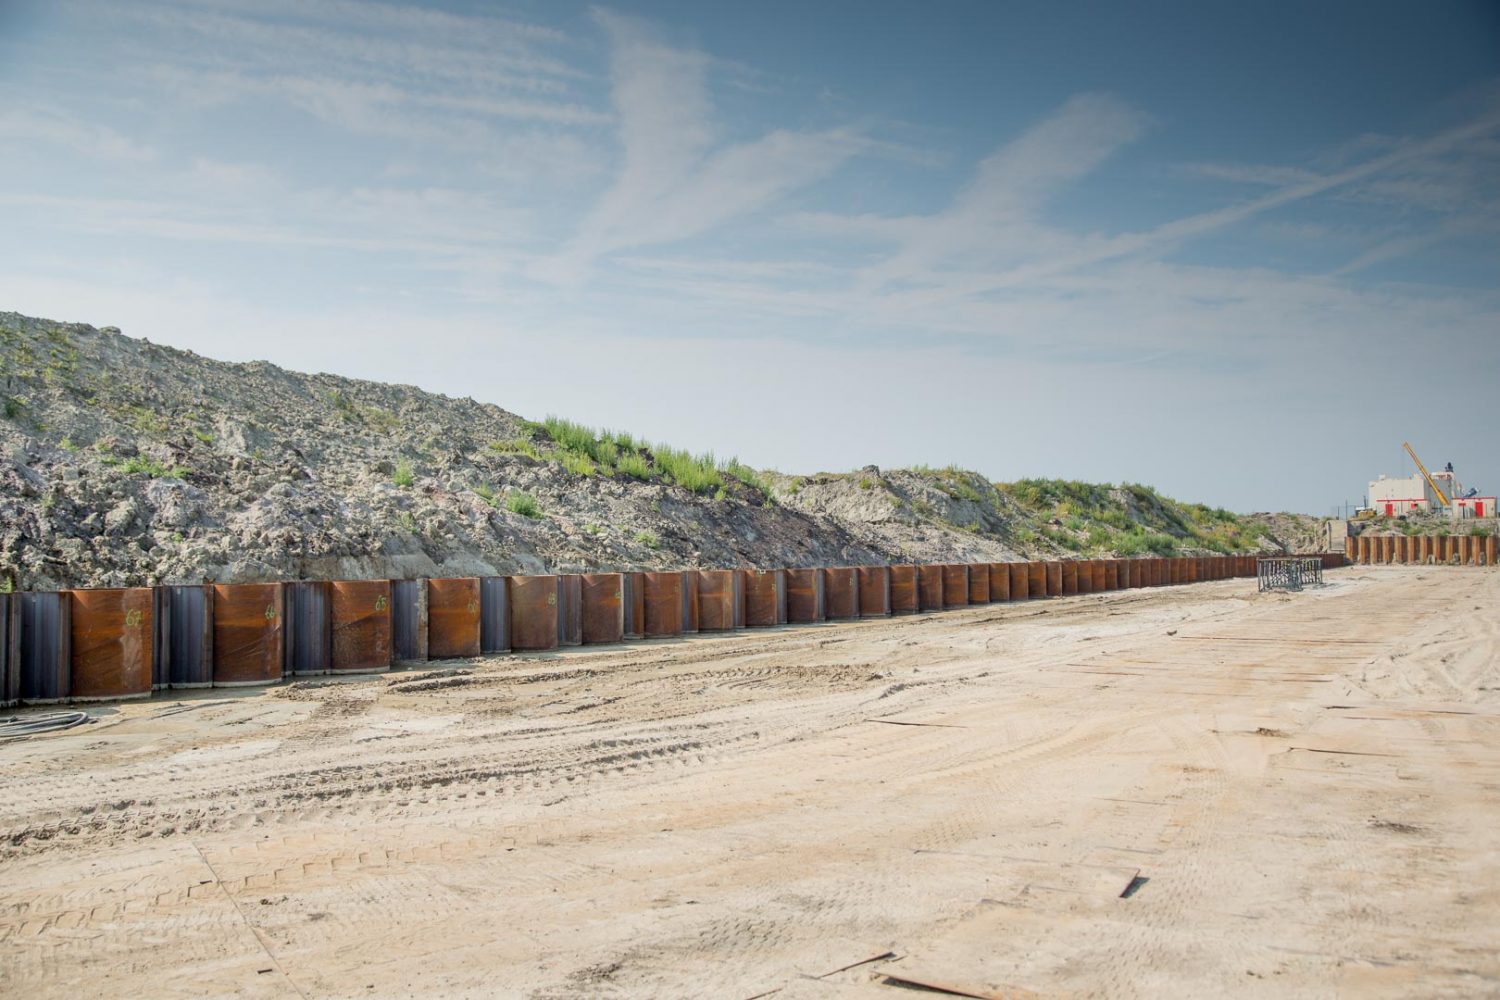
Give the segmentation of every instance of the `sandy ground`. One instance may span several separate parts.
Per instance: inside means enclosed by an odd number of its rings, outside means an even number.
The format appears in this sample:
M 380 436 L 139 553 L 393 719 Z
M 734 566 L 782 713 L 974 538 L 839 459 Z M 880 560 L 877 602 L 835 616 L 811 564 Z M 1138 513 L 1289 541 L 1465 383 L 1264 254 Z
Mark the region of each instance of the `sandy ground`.
M 1324 591 L 1259 597 L 1251 580 L 989 607 L 932 616 L 476 661 L 436 670 L 244 693 L 216 692 L 100 708 L 95 724 L 0 747 L 0 994 L 19 997 L 499 997 L 905 997 L 915 982 L 981 996 L 1500 996 L 1500 573 L 1466 569 L 1368 568 L 1339 571 Z

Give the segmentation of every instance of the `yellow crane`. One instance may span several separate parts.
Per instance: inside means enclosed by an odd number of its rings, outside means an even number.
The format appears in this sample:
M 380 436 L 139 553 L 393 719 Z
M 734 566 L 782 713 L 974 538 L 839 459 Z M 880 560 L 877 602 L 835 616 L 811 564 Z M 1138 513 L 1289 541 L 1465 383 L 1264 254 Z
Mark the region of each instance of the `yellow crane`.
M 1403 447 L 1410 456 L 1425 479 L 1427 483 L 1435 493 L 1444 507 L 1451 507 L 1450 500 L 1444 492 L 1437 484 L 1421 461 L 1416 455 L 1409 443 L 1403 441 Z

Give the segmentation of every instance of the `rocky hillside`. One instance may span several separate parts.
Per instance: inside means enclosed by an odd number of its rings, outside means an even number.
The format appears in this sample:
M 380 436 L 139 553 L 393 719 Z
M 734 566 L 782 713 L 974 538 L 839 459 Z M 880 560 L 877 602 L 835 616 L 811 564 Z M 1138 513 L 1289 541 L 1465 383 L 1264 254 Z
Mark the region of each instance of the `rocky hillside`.
M 215 580 L 446 575 L 690 566 L 782 566 L 899 561 L 999 560 L 1039 555 L 1280 550 L 1289 524 L 1314 535 L 1314 520 L 1284 514 L 1277 530 L 1268 521 L 1171 501 L 1142 486 L 1113 487 L 1043 481 L 996 484 L 960 469 L 877 470 L 796 477 L 767 473 L 555 419 L 534 423 L 492 405 L 437 395 L 409 387 L 290 372 L 266 363 L 229 364 L 124 336 L 118 330 L 0 315 L 0 588 L 35 589 Z

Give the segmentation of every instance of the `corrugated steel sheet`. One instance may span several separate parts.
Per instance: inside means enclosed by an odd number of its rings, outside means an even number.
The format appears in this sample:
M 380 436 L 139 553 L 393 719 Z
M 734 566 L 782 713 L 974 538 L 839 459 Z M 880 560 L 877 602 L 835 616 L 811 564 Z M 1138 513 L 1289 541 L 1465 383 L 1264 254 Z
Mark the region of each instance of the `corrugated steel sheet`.
M 479 578 L 437 578 L 428 580 L 428 659 L 463 658 L 478 656 L 480 652 L 481 627 L 479 601 Z
M 1078 563 L 1074 560 L 1066 560 L 1061 563 L 1061 594 L 1066 597 L 1078 594 Z
M 334 581 L 329 584 L 331 631 L 331 650 L 330 669 L 335 672 L 378 672 L 388 670 L 392 662 L 391 615 L 391 583 L 387 580 L 366 581 Z
M 559 608 L 558 627 L 558 638 L 559 646 L 580 646 L 583 641 L 582 579 L 576 574 L 558 575 Z
M 649 572 L 644 575 L 644 635 L 653 638 L 678 637 L 683 632 L 683 572 Z
M 18 605 L 9 593 L 0 593 L 0 707 L 9 707 L 18 703 L 20 696 L 20 672 L 19 629 L 15 619 L 19 611 Z
M 969 604 L 985 604 L 991 602 L 990 589 L 990 572 L 988 564 L 976 564 L 970 566 L 968 570 L 968 591 L 967 595 Z
M 1030 596 L 1029 564 L 1024 562 L 1012 562 L 1007 565 L 1010 577 L 1009 599 L 1013 601 L 1028 600 Z
M 745 622 L 748 627 L 769 627 L 787 624 L 787 602 L 785 576 L 783 570 L 745 570 L 741 572 L 745 609 Z
M 149 696 L 152 689 L 154 622 L 153 594 L 150 588 L 74 590 L 70 593 L 72 651 L 70 701 L 114 700 Z
M 281 679 L 283 667 L 283 587 L 279 584 L 243 584 L 239 585 L 215 585 L 213 593 L 213 686 L 239 686 L 271 684 Z
M 969 567 L 964 564 L 947 564 L 942 567 L 943 577 L 943 604 L 945 608 L 954 608 L 968 605 L 969 585 Z
M 944 566 L 939 565 L 920 565 L 918 569 L 919 609 L 924 612 L 942 611 L 945 606 L 944 598 L 945 580 Z
M 558 577 L 551 575 L 510 577 L 511 625 L 511 645 L 515 651 L 544 651 L 558 648 L 561 594 Z
M 699 584 L 698 571 L 689 570 L 681 572 L 681 610 L 680 617 L 682 633 L 692 634 L 700 631 Z
M 213 684 L 213 607 L 214 587 L 209 584 L 169 585 L 156 588 L 156 632 L 154 684 L 179 689 L 206 688 Z
M 71 602 L 67 592 L 28 592 L 11 595 L 19 607 L 20 700 L 26 704 L 52 704 L 64 701 L 70 696 L 71 666 Z
M 697 604 L 698 608 L 698 628 L 702 631 L 729 631 L 735 627 L 735 607 L 738 595 L 737 572 L 730 570 L 701 570 L 696 573 Z
M 787 618 L 789 623 L 811 623 L 825 620 L 824 589 L 823 572 L 819 569 L 798 568 L 785 570 L 785 580 L 787 600 Z
M 865 566 L 858 569 L 859 612 L 861 617 L 883 617 L 891 614 L 891 581 L 890 566 Z
M 426 579 L 391 581 L 392 643 L 392 658 L 394 663 L 426 662 L 428 658 L 428 593 Z
M 509 578 L 501 576 L 480 577 L 481 654 L 505 653 L 511 650 L 511 620 L 509 586 Z
M 823 569 L 824 601 L 825 620 L 846 620 L 859 617 L 860 608 L 857 570 L 851 567 L 836 567 Z
M 918 566 L 901 564 L 889 567 L 890 587 L 890 599 L 892 614 L 897 615 L 917 614 L 921 609 Z
M 582 605 L 581 637 L 584 644 L 614 643 L 623 641 L 625 634 L 625 575 L 617 573 L 583 574 L 580 578 Z
M 624 579 L 625 630 L 627 638 L 641 638 L 644 634 L 644 573 L 638 572 L 623 573 Z
M 332 658 L 332 640 L 329 584 L 325 581 L 297 581 L 284 584 L 284 616 L 283 630 L 284 676 L 324 675 L 330 671 Z
M 1059 597 L 1063 595 L 1063 562 L 1054 560 L 1046 562 L 1046 592 L 1048 597 Z
M 989 581 L 989 601 L 994 602 L 1005 602 L 1010 600 L 1010 565 L 1005 563 L 992 563 L 987 566 Z

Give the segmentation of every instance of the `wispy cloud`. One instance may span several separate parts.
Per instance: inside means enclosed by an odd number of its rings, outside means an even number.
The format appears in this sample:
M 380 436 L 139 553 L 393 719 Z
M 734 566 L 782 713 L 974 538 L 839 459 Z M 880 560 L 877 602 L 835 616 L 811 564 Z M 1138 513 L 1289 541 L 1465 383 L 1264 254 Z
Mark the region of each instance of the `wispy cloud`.
M 863 284 L 868 291 L 894 281 L 926 280 L 942 262 L 963 261 L 971 267 L 976 255 L 987 261 L 1002 260 L 1020 251 L 1035 252 L 1036 221 L 1042 215 L 1049 197 L 1097 168 L 1122 147 L 1140 136 L 1147 122 L 1146 116 L 1115 98 L 1100 93 L 1075 96 L 1053 115 L 988 156 L 946 210 L 919 223 L 896 255 L 866 273 Z
M 703 54 L 666 45 L 644 21 L 598 9 L 594 16 L 611 40 L 612 99 L 618 118 L 623 161 L 616 179 L 560 253 L 532 268 L 534 277 L 571 282 L 584 276 L 595 259 L 618 250 L 675 242 L 703 233 L 732 219 L 763 209 L 787 194 L 828 175 L 860 148 L 860 136 L 842 129 L 808 133 L 777 129 L 755 140 L 715 148 L 717 138 L 705 76 L 708 59 Z
M 87 156 L 109 160 L 145 163 L 157 159 L 157 151 L 150 146 L 139 142 L 110 127 L 88 122 L 59 111 L 18 110 L 0 111 L 0 138 L 19 143 L 43 142 L 62 146 Z
M 168 87 L 180 100 L 200 108 L 240 101 L 282 101 L 334 127 L 358 133 L 471 146 L 501 137 L 500 126 L 510 122 L 589 128 L 610 122 L 610 114 L 593 105 L 591 78 L 560 31 L 517 21 L 386 4 L 322 0 L 299 3 L 245 3 L 234 0 L 153 0 L 134 4 L 88 5 L 89 14 L 129 29 L 131 63 L 155 85 Z

